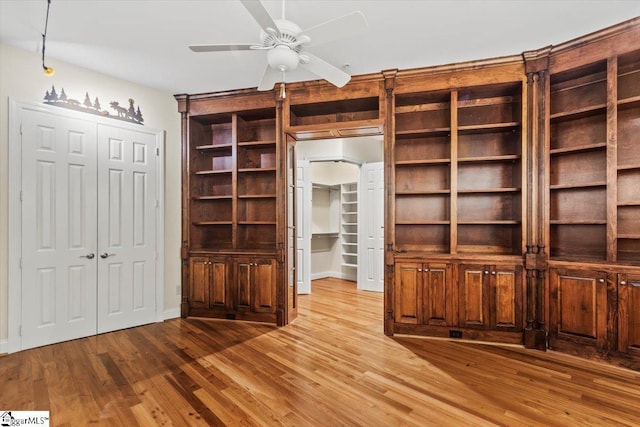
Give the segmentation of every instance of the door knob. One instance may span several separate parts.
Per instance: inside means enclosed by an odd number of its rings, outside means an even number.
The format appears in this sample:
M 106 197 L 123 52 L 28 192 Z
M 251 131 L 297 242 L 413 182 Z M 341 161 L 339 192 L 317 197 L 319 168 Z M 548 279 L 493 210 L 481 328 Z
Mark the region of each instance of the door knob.
M 94 253 L 90 253 L 82 256 L 80 257 L 86 257 L 88 259 L 92 259 L 96 256 L 95 255 Z
M 111 256 L 115 256 L 115 254 L 110 254 L 106 252 L 105 252 L 100 255 L 100 257 L 103 259 L 105 259 Z

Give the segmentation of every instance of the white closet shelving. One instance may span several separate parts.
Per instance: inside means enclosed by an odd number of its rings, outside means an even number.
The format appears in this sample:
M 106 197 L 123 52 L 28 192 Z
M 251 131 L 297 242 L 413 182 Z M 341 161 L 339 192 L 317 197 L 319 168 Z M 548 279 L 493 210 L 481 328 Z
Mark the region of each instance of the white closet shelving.
M 338 237 L 340 232 L 339 228 L 340 220 L 340 185 L 327 185 L 312 183 L 312 237 Z
M 358 185 L 356 182 L 341 184 L 341 227 L 340 227 L 342 251 L 341 255 L 343 267 L 353 268 L 357 268 L 358 263 Z

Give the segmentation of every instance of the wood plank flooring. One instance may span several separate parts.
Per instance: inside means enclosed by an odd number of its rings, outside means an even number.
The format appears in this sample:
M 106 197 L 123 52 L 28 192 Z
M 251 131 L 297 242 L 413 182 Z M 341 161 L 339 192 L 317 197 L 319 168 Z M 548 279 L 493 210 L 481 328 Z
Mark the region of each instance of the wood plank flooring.
M 640 426 L 640 373 L 551 352 L 543 353 L 517 347 L 409 337 L 384 337 L 382 323 L 382 294 L 358 291 L 353 283 L 334 279 L 314 281 L 312 295 L 300 297 L 300 316 L 292 325 L 280 329 L 266 325 L 219 320 L 174 320 L 44 347 L 0 357 L 0 409 L 51 411 L 52 426 L 110 425 L 215 426 L 566 426 Z

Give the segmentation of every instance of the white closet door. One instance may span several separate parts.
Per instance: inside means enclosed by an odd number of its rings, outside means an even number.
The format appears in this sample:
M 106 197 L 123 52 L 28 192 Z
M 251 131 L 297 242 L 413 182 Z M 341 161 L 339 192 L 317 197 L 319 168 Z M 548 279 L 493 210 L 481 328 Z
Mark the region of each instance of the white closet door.
M 106 332 L 153 322 L 156 314 L 155 285 L 156 233 L 156 140 L 154 134 L 98 124 L 98 333 Z
M 96 334 L 96 271 L 98 259 L 96 252 L 96 154 L 95 149 L 96 125 L 88 121 L 23 109 L 22 122 L 22 278 L 21 301 L 22 349 L 30 348 Z
M 363 214 L 359 214 L 359 244 L 358 289 L 381 292 L 384 290 L 384 166 L 382 162 L 364 164 L 361 169 L 360 203 L 359 210 Z
M 297 243 L 297 259 L 296 265 L 298 269 L 297 280 L 297 284 L 298 294 L 309 294 L 311 291 L 311 207 L 311 192 L 310 165 L 308 160 L 300 159 L 296 161 L 296 222 L 295 227 Z

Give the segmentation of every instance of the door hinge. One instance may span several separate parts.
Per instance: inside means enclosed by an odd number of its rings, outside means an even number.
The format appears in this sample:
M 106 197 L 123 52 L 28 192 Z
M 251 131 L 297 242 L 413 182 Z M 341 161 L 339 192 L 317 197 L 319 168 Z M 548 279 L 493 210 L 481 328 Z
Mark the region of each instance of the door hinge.
M 159 147 L 156 147 L 156 156 L 159 156 L 160 155 L 160 151 Z
M 22 258 L 20 258 L 19 261 L 19 268 L 22 269 Z
M 22 123 L 20 123 L 19 129 L 20 135 L 23 135 L 22 128 Z
M 18 336 L 20 336 L 21 338 L 22 334 L 22 325 L 19 325 L 18 330 Z
M 156 208 L 159 208 L 160 207 L 159 200 L 156 200 L 155 205 Z
M 22 203 L 23 199 L 23 193 L 22 189 L 19 193 L 19 199 Z

